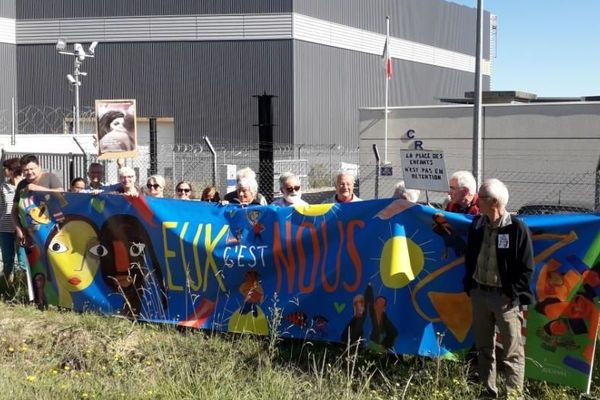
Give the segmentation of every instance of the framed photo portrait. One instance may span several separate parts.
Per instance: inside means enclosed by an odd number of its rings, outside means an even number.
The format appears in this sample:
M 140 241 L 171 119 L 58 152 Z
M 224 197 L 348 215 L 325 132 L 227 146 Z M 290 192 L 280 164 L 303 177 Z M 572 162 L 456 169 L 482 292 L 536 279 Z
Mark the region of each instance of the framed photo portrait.
M 97 135 L 96 139 L 98 147 L 98 159 L 109 159 L 133 157 L 137 156 L 137 138 L 136 115 L 136 102 L 133 98 L 129 100 L 95 100 Z

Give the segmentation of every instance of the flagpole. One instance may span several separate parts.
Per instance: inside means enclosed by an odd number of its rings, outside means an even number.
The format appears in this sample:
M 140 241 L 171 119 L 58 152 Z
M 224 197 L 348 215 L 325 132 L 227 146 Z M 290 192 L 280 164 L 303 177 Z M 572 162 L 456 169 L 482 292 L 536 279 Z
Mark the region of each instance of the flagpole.
M 389 83 L 389 77 L 387 73 L 387 65 L 389 57 L 390 52 L 389 31 L 389 16 L 386 16 L 386 43 L 385 45 L 387 49 L 386 59 L 385 61 L 386 65 L 385 84 L 385 90 L 384 123 L 384 165 L 388 163 L 388 105 Z
M 476 180 L 477 185 L 482 184 L 483 170 L 483 165 L 482 152 L 483 148 L 482 137 L 483 126 L 482 103 L 482 81 L 481 64 L 483 53 L 483 19 L 484 13 L 483 0 L 477 0 L 477 19 L 475 69 L 474 95 L 473 116 L 473 141 L 472 166 L 473 174 Z

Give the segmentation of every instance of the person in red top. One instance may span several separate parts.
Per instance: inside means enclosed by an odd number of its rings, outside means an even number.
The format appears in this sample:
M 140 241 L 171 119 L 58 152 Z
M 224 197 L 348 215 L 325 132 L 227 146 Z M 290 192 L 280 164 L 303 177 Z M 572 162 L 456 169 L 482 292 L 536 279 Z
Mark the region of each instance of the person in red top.
M 449 194 L 450 200 L 446 207 L 446 211 L 473 215 L 477 215 L 480 213 L 479 206 L 479 201 L 477 193 L 477 186 L 474 176 L 468 171 L 463 170 L 461 171 L 457 171 L 450 177 Z

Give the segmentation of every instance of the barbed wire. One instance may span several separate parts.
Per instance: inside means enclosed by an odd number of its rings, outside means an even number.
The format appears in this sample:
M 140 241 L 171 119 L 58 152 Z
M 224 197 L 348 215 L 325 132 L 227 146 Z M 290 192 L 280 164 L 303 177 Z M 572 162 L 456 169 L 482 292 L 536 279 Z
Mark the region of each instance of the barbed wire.
M 277 177 L 284 172 L 291 171 L 299 176 L 305 190 L 332 190 L 337 173 L 346 168 L 358 171 L 357 187 L 361 198 L 390 197 L 397 182 L 403 178 L 401 165 L 394 165 L 394 177 L 377 177 L 377 165 L 372 155 L 360 165 L 360 149 L 356 147 L 345 147 L 338 144 L 317 145 L 264 142 L 233 146 L 227 143 L 217 142 L 211 143 L 216 155 L 199 137 L 197 143 L 159 143 L 157 147 L 158 156 L 157 171 L 171 182 L 186 180 L 194 182 L 200 187 L 215 183 L 224 190 L 227 185 L 227 166 L 233 166 L 234 170 L 246 167 L 259 171 L 259 152 L 273 148 L 273 193 L 278 191 Z M 545 160 L 553 164 L 560 162 L 561 172 L 548 171 L 542 162 L 529 164 L 529 170 L 486 169 L 483 174 L 485 178 L 495 177 L 505 182 L 509 187 L 511 198 L 510 204 L 514 208 L 530 203 L 583 204 L 593 208 L 598 189 L 598 174 L 576 157 L 569 158 L 556 152 L 545 154 Z M 67 108 L 27 106 L 19 109 L 15 116 L 15 129 L 18 134 L 49 133 L 71 133 L 74 111 Z M 149 145 L 139 146 L 139 157 L 128 160 L 128 165 L 136 169 L 141 183 L 149 176 L 150 164 Z M 462 169 L 465 158 L 464 148 L 449 143 L 443 154 L 453 161 L 446 166 L 451 173 L 453 169 Z M 530 160 L 531 155 L 516 151 L 502 157 L 496 154 L 486 158 L 488 162 L 503 161 L 507 166 L 515 165 L 514 161 Z M 81 111 L 82 133 L 95 133 L 95 111 L 87 107 Z M 10 134 L 12 130 L 12 116 L 10 110 L 0 110 L 0 134 Z M 446 197 L 446 193 L 429 193 L 429 200 L 442 203 Z M 107 168 L 107 182 L 117 181 L 116 168 Z M 399 153 L 400 147 L 395 145 L 388 148 L 390 153 Z M 88 163 L 96 160 L 96 156 L 90 153 L 87 158 Z M 597 149 L 586 149 L 590 153 L 597 154 Z M 61 165 L 58 161 L 53 165 Z

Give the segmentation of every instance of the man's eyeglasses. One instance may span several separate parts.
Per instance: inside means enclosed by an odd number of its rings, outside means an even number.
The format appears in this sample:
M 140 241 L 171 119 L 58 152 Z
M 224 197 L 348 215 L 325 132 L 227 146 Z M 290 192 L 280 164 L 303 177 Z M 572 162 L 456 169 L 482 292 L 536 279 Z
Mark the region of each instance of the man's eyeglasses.
M 285 188 L 288 193 L 292 193 L 294 191 L 298 192 L 298 190 L 299 192 L 301 187 L 299 185 L 297 186 L 293 186 L 287 187 Z
M 188 188 L 178 188 L 176 189 L 178 193 L 188 193 L 192 190 Z
M 156 190 L 161 187 L 159 184 L 151 184 L 149 183 L 145 186 L 149 189 L 154 189 Z

